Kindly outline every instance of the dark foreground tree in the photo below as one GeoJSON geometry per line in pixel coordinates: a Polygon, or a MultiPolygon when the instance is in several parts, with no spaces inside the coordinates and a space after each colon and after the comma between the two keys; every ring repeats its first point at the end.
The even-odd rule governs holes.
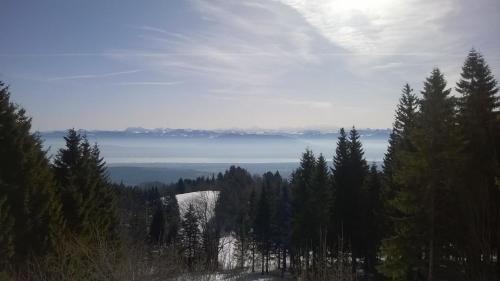
{"type": "Polygon", "coordinates": [[[460,148],[457,135],[455,112],[455,100],[450,95],[450,89],[446,89],[446,82],[443,75],[438,69],[434,69],[430,77],[426,79],[422,93],[421,110],[418,116],[415,128],[410,133],[410,140],[414,150],[400,150],[396,152],[398,167],[394,170],[396,183],[400,185],[392,204],[398,215],[393,221],[394,229],[394,236],[384,241],[383,253],[386,257],[386,261],[381,269],[384,274],[394,280],[410,280],[422,278],[429,280],[448,278],[450,271],[449,256],[453,254],[453,233],[456,229],[456,217],[455,208],[456,204],[455,195],[457,162],[459,162],[458,153],[460,148]]]}
{"type": "Polygon", "coordinates": [[[497,83],[483,57],[476,50],[471,50],[462,68],[461,78],[456,89],[461,95],[459,99],[459,121],[464,144],[463,159],[461,177],[463,185],[460,194],[460,216],[464,222],[466,231],[460,232],[464,234],[460,240],[465,254],[468,258],[467,266],[469,278],[477,280],[486,280],[495,276],[500,279],[500,268],[500,191],[495,183],[495,178],[498,174],[499,168],[497,147],[495,143],[496,131],[499,126],[497,117],[500,104],[497,83]],[[493,256],[497,256],[497,270],[493,264],[493,256]]]}
{"type": "Polygon", "coordinates": [[[57,195],[57,191],[46,155],[42,148],[42,143],[38,135],[30,133],[31,125],[31,119],[27,117],[25,111],[11,102],[8,87],[0,82],[0,224],[0,266],[10,265],[22,265],[31,255],[38,256],[43,255],[50,251],[57,242],[63,227],[60,204],[57,195]]]}
{"type": "Polygon", "coordinates": [[[150,242],[153,244],[159,245],[163,244],[164,240],[165,232],[165,219],[163,207],[162,205],[158,205],[153,215],[150,227],[149,234],[150,242]]]}
{"type": "Polygon", "coordinates": [[[116,211],[115,195],[108,181],[105,164],[101,157],[97,146],[91,147],[86,137],[82,137],[75,129],[70,129],[65,139],[66,143],[66,147],[59,150],[54,162],[54,170],[61,194],[64,218],[69,229],[74,235],[83,236],[91,236],[97,232],[105,238],[116,239],[117,216],[116,211]]]}

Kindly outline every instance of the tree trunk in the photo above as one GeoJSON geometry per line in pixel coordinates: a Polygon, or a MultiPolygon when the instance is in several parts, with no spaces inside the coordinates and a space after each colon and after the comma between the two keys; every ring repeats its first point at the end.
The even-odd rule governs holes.
{"type": "Polygon", "coordinates": [[[283,250],[282,261],[281,276],[283,279],[284,273],[286,270],[286,260],[287,256],[286,252],[286,248],[284,246],[283,250]]]}
{"type": "Polygon", "coordinates": [[[432,281],[433,279],[433,275],[434,257],[434,253],[435,225],[435,209],[434,202],[435,204],[434,196],[435,195],[431,194],[431,219],[430,232],[429,251],[429,255],[428,274],[427,281],[432,281]]]}
{"type": "Polygon", "coordinates": [[[281,252],[278,246],[276,250],[277,254],[277,268],[280,269],[281,267],[281,252]]]}
{"type": "Polygon", "coordinates": [[[269,257],[270,253],[269,249],[267,249],[266,256],[266,274],[270,273],[269,272],[269,257]]]}
{"type": "Polygon", "coordinates": [[[265,256],[263,250],[261,253],[261,274],[264,275],[264,262],[265,256]]]}
{"type": "Polygon", "coordinates": [[[253,243],[252,248],[252,273],[255,272],[255,243],[253,243]]]}

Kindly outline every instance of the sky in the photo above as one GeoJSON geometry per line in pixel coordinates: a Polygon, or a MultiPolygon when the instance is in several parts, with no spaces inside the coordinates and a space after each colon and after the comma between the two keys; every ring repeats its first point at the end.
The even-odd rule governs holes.
{"type": "Polygon", "coordinates": [[[332,128],[355,125],[360,128],[391,128],[395,108],[404,84],[408,83],[419,94],[425,79],[436,66],[445,73],[449,87],[454,87],[459,77],[461,66],[469,50],[473,47],[483,54],[496,77],[500,77],[500,0],[278,0],[154,0],[142,1],[2,0],[0,12],[0,80],[10,85],[11,99],[24,107],[33,118],[33,130],[54,130],[71,128],[115,130],[138,126],[148,128],[194,128],[211,129],[234,128],[332,128]]]}

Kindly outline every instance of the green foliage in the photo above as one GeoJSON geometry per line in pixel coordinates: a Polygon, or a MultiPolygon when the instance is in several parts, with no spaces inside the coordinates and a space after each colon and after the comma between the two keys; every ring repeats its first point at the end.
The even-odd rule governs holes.
{"type": "Polygon", "coordinates": [[[91,146],[85,136],[81,136],[76,130],[70,129],[67,136],[65,138],[66,144],[65,148],[60,149],[54,161],[54,171],[61,193],[64,217],[69,230],[76,235],[90,236],[91,231],[96,228],[105,233],[109,234],[109,239],[116,239],[117,214],[116,213],[116,195],[108,181],[106,171],[105,163],[101,157],[97,145],[91,146]]]}
{"type": "Polygon", "coordinates": [[[30,256],[41,256],[47,254],[57,242],[64,226],[61,215],[61,208],[47,158],[43,150],[40,138],[30,132],[31,126],[31,119],[25,115],[25,111],[10,102],[10,95],[7,87],[0,83],[0,224],[0,242],[2,246],[0,261],[0,265],[23,265],[30,256]]]}
{"type": "Polygon", "coordinates": [[[176,243],[178,239],[178,236],[181,225],[181,221],[179,207],[178,202],[175,195],[171,194],[166,197],[165,215],[166,225],[165,238],[165,242],[170,245],[176,243]]]}
{"type": "MultiPolygon", "coordinates": [[[[457,133],[455,113],[455,99],[449,95],[451,90],[446,88],[446,83],[443,75],[438,69],[434,69],[424,83],[423,97],[420,103],[420,111],[414,123],[409,119],[405,122],[400,122],[405,127],[399,128],[399,132],[409,131],[409,134],[400,134],[399,144],[397,144],[395,157],[397,165],[392,166],[393,180],[399,187],[394,193],[394,198],[389,198],[392,209],[390,213],[392,217],[393,233],[383,242],[382,255],[387,257],[386,262],[380,267],[380,271],[394,280],[403,280],[414,275],[426,276],[431,279],[446,273],[441,272],[446,261],[441,257],[452,254],[453,249],[444,246],[452,241],[451,232],[456,229],[455,208],[456,204],[454,195],[456,164],[459,160],[460,145],[457,133]],[[409,246],[407,241],[412,241],[409,246]]],[[[403,98],[398,113],[410,108],[403,98]]],[[[406,110],[412,114],[414,110],[406,110]]]]}
{"type": "Polygon", "coordinates": [[[153,216],[149,230],[149,236],[151,243],[160,245],[163,244],[165,232],[165,220],[163,206],[159,205],[158,205],[153,215],[153,216]]]}
{"type": "MultiPolygon", "coordinates": [[[[13,220],[11,216],[10,211],[7,205],[7,198],[4,194],[0,194],[0,269],[4,268],[14,253],[13,232],[13,220]]],[[[3,188],[0,183],[1,188],[3,188]]]]}
{"type": "Polygon", "coordinates": [[[460,126],[460,132],[464,145],[460,176],[461,182],[459,196],[460,209],[458,210],[465,229],[462,236],[458,239],[465,254],[470,257],[467,268],[474,278],[483,279],[491,278],[494,271],[492,262],[481,262],[481,256],[489,256],[496,251],[498,256],[500,245],[500,191],[496,186],[495,179],[500,169],[499,160],[500,151],[498,145],[499,138],[498,131],[499,126],[498,117],[498,111],[500,104],[497,83],[483,57],[476,50],[471,50],[466,59],[462,68],[461,77],[456,89],[461,95],[459,99],[459,111],[458,118],[460,126]]]}
{"type": "Polygon", "coordinates": [[[187,260],[187,263],[190,268],[194,265],[198,257],[200,246],[200,238],[201,234],[199,228],[199,219],[197,216],[196,211],[193,205],[189,204],[188,208],[182,220],[182,235],[181,233],[183,251],[187,260]]]}

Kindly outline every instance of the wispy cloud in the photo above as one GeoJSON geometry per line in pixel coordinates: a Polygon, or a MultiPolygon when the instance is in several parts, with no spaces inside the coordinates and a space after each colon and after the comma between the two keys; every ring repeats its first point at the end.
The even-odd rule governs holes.
{"type": "Polygon", "coordinates": [[[123,75],[137,73],[143,71],[139,69],[135,69],[137,70],[122,71],[118,72],[113,72],[94,74],[85,74],[68,76],[64,76],[49,78],[46,81],[50,82],[55,81],[69,80],[84,79],[104,78],[123,75]]]}
{"type": "Polygon", "coordinates": [[[140,86],[169,86],[176,85],[184,83],[183,81],[133,81],[129,82],[124,82],[112,83],[115,85],[130,85],[135,86],[133,85],[140,86]]]}
{"type": "Polygon", "coordinates": [[[322,63],[315,53],[322,50],[315,50],[314,40],[320,37],[307,25],[296,25],[297,16],[290,8],[287,13],[280,10],[285,6],[277,2],[261,1],[226,1],[222,0],[210,1],[203,1],[193,0],[189,2],[196,13],[207,22],[205,29],[194,32],[178,32],[163,27],[141,26],[133,28],[143,31],[139,36],[148,41],[147,45],[156,51],[150,53],[147,49],[139,50],[120,50],[112,53],[111,57],[124,60],[133,61],[139,65],[165,73],[177,73],[178,75],[197,76],[214,84],[227,87],[238,85],[257,87],[273,84],[284,75],[308,65],[322,63]]]}
{"type": "Polygon", "coordinates": [[[439,49],[437,45],[445,46],[450,44],[456,34],[451,34],[445,30],[443,23],[445,18],[454,13],[461,8],[457,0],[444,0],[440,1],[424,0],[379,0],[375,1],[369,0],[334,0],[330,1],[312,0],[279,0],[280,2],[293,8],[310,24],[314,27],[328,40],[343,47],[352,52],[367,52],[380,53],[405,52],[414,53],[416,49],[420,52],[432,52],[439,49]]]}

